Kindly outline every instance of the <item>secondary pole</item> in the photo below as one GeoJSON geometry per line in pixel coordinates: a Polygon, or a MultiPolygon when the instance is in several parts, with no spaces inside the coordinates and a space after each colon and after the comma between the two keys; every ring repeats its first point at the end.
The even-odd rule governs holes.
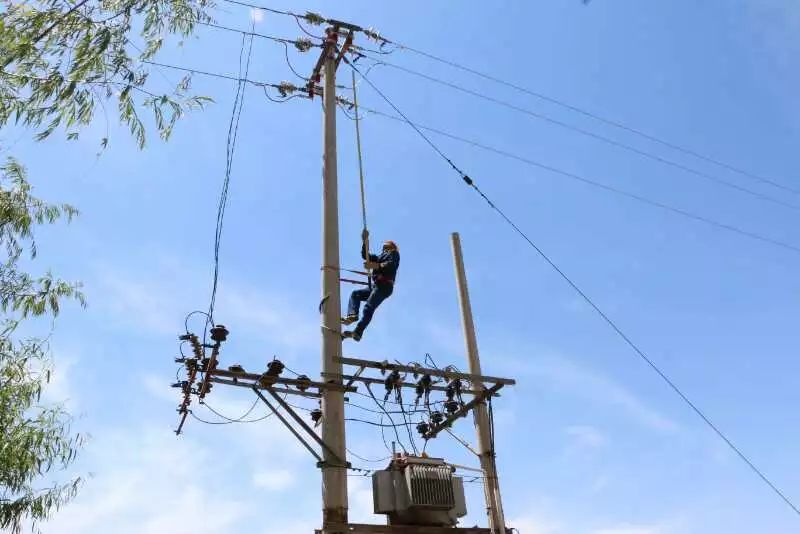
{"type": "MultiPolygon", "coordinates": [[[[505,534],[505,524],[494,452],[490,432],[490,423],[487,408],[485,402],[481,402],[474,409],[474,422],[477,436],[481,467],[485,475],[484,490],[489,521],[489,527],[493,533],[505,534]]],[[[464,334],[470,374],[482,375],[473,318],[462,254],[460,238],[458,233],[452,233],[451,240],[464,334]]],[[[473,384],[474,389],[484,388],[483,384],[473,384]]]]}
{"type": "MultiPolygon", "coordinates": [[[[323,129],[324,136],[323,177],[322,306],[322,365],[323,375],[328,377],[342,374],[342,365],[338,360],[342,355],[341,318],[339,234],[336,127],[336,88],[335,75],[337,67],[336,56],[338,37],[337,29],[329,28],[324,51],[324,83],[323,104],[324,108],[323,129]]],[[[325,534],[343,533],[348,520],[347,471],[342,462],[346,457],[343,391],[322,390],[322,438],[330,450],[325,450],[322,468],[323,528],[325,534]]]]}

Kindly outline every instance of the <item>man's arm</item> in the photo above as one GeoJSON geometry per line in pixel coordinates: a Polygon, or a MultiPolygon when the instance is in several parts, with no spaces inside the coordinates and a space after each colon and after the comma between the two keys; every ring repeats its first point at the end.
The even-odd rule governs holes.
{"type": "Polygon", "coordinates": [[[366,228],[362,230],[362,246],[361,253],[362,257],[365,261],[374,262],[378,262],[378,256],[369,253],[367,249],[367,241],[369,237],[369,232],[366,228]]]}
{"type": "Polygon", "coordinates": [[[366,243],[362,243],[362,247],[361,254],[363,259],[367,261],[376,262],[379,260],[378,256],[373,254],[368,253],[366,249],[366,243]]]}
{"type": "Polygon", "coordinates": [[[399,261],[399,255],[395,250],[389,253],[387,258],[384,259],[387,260],[380,263],[380,268],[383,269],[396,271],[398,267],[399,261]]]}

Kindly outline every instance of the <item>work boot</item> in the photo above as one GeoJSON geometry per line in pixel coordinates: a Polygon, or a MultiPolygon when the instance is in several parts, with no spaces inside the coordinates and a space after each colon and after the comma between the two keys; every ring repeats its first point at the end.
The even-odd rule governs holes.
{"type": "Polygon", "coordinates": [[[353,339],[355,341],[360,341],[361,339],[361,333],[360,333],[356,331],[346,331],[342,332],[342,337],[346,339],[349,338],[353,339]]]}
{"type": "Polygon", "coordinates": [[[342,324],[346,325],[350,325],[358,320],[358,315],[356,314],[351,314],[341,318],[341,320],[342,324]]]}

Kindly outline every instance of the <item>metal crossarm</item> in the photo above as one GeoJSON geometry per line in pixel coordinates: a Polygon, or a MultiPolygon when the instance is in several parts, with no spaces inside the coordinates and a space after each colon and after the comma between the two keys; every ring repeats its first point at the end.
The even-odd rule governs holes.
{"type": "MultiPolygon", "coordinates": [[[[361,382],[367,384],[378,384],[382,385],[386,382],[382,379],[361,376],[353,375],[341,375],[326,373],[322,373],[323,378],[340,378],[349,382],[361,382]]],[[[395,384],[399,387],[414,389],[416,388],[416,384],[409,382],[402,382],[395,384]]],[[[476,395],[480,394],[485,390],[463,389],[462,394],[476,395]]],[[[447,387],[436,385],[432,385],[428,388],[433,391],[447,392],[447,387]]]]}
{"type": "MultiPolygon", "coordinates": [[[[260,389],[268,389],[256,384],[249,382],[244,382],[220,378],[212,377],[209,382],[225,385],[251,389],[255,388],[260,389]]],[[[270,386],[268,387],[277,393],[301,396],[308,398],[313,398],[317,399],[321,397],[321,393],[278,387],[270,386]]]]}
{"type": "MultiPolygon", "coordinates": [[[[356,387],[346,387],[340,384],[300,379],[283,378],[276,376],[272,376],[261,374],[217,369],[209,372],[210,376],[229,378],[237,381],[241,380],[251,382],[265,388],[270,387],[275,384],[321,390],[327,389],[332,390],[352,392],[356,391],[356,387]]],[[[246,384],[251,387],[254,384],[246,384]]]]}
{"type": "Polygon", "coordinates": [[[511,379],[472,374],[439,369],[434,369],[415,366],[397,364],[388,362],[381,362],[344,357],[337,360],[344,365],[361,366],[387,371],[397,370],[401,372],[423,374],[427,374],[448,379],[457,378],[469,381],[474,384],[484,383],[484,382],[507,385],[515,385],[516,381],[511,379]]]}

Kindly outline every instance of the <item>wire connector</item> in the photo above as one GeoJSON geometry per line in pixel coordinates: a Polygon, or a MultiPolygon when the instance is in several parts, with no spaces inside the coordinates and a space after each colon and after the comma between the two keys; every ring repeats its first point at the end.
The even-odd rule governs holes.
{"type": "Polygon", "coordinates": [[[307,11],[305,15],[301,17],[306,20],[310,24],[319,26],[328,21],[321,15],[315,12],[307,11]]]}
{"type": "Polygon", "coordinates": [[[308,38],[297,38],[293,43],[296,49],[301,52],[306,52],[314,47],[314,43],[308,38]]]}
{"type": "Polygon", "coordinates": [[[281,95],[284,98],[295,92],[296,92],[300,89],[297,86],[290,82],[286,81],[283,81],[278,84],[276,88],[281,95]]]}

